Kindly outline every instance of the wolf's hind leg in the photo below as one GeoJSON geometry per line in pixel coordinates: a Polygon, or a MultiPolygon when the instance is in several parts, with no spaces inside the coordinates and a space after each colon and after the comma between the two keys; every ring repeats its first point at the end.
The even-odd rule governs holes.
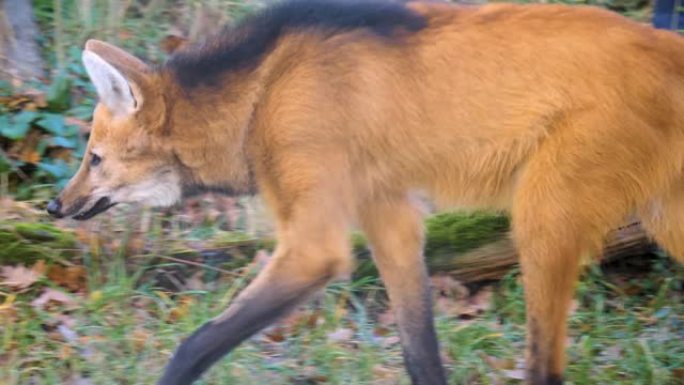
{"type": "Polygon", "coordinates": [[[423,238],[422,215],[404,196],[396,199],[385,199],[365,205],[360,211],[362,227],[370,242],[374,259],[389,295],[392,307],[397,319],[406,366],[414,385],[445,385],[446,381],[440,358],[437,339],[433,324],[432,308],[427,274],[422,255],[423,238]]]}

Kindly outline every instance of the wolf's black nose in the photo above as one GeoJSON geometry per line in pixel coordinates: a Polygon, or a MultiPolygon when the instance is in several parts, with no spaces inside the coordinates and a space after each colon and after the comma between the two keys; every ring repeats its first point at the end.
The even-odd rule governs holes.
{"type": "Polygon", "coordinates": [[[60,218],[63,216],[61,212],[62,205],[60,200],[57,197],[49,202],[46,209],[48,213],[52,216],[56,218],[60,218]]]}

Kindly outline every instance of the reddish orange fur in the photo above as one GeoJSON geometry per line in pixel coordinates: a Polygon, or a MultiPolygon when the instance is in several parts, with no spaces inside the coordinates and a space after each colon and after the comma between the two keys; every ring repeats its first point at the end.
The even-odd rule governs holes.
{"type": "MultiPolygon", "coordinates": [[[[414,192],[427,193],[442,206],[510,210],[524,274],[529,322],[528,370],[530,384],[550,384],[560,380],[564,366],[565,320],[582,253],[597,251],[607,231],[619,225],[626,216],[638,212],[656,239],[680,259],[684,258],[684,40],[672,33],[657,31],[605,11],[587,7],[495,5],[462,8],[430,3],[413,3],[409,6],[426,17],[429,25],[398,44],[387,44],[355,30],[324,39],[308,32],[286,34],[256,69],[224,74],[220,87],[183,91],[169,72],[143,69],[127,55],[101,43],[91,43],[88,48],[110,58],[135,84],[144,105],[133,118],[114,120],[102,106],[97,111],[89,148],[106,148],[107,183],[133,183],[150,177],[155,164],[178,162],[183,178],[199,185],[246,187],[252,178],[277,217],[279,245],[270,266],[216,324],[231,322],[243,302],[277,296],[265,287],[275,281],[302,298],[334,277],[348,275],[353,265],[347,243],[347,229],[358,224],[368,234],[391,297],[401,316],[422,323],[410,310],[428,311],[418,293],[424,282],[419,219],[409,197],[414,192]]],[[[85,164],[61,196],[65,206],[87,193],[95,181],[85,164]]],[[[406,350],[418,345],[408,331],[402,334],[406,350]]],[[[415,380],[430,374],[411,372],[415,380]]]]}

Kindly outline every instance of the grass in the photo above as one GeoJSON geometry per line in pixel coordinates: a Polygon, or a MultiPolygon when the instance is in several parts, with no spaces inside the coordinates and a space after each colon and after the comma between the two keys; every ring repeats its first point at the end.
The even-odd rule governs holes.
{"type": "MultiPolygon", "coordinates": [[[[102,267],[87,263],[90,286],[87,295],[77,296],[72,311],[58,305],[39,311],[29,304],[38,293],[29,291],[15,299],[15,313],[0,322],[0,381],[3,385],[24,384],[61,384],[85,378],[92,384],[130,384],[153,383],[177,344],[205,321],[221,312],[232,297],[255,272],[251,268],[240,276],[222,276],[215,288],[172,293],[152,286],[140,277],[160,266],[140,266],[131,272],[129,262],[120,254],[102,260],[102,267]]],[[[394,327],[379,321],[386,305],[380,282],[366,279],[359,282],[338,283],[287,319],[244,344],[210,371],[201,384],[408,384],[394,327]]],[[[612,267],[605,272],[593,267],[578,286],[577,307],[570,319],[568,384],[681,384],[684,367],[684,270],[666,259],[656,258],[635,270],[612,267]]],[[[462,317],[438,312],[436,321],[451,384],[515,384],[520,382],[524,334],[524,301],[517,274],[513,272],[495,286],[494,295],[486,311],[473,317],[462,317]]]]}

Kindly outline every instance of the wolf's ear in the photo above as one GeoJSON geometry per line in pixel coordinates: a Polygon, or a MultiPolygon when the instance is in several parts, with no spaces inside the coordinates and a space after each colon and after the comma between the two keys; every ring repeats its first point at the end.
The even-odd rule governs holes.
{"type": "Polygon", "coordinates": [[[135,113],[143,103],[146,92],[148,67],[142,61],[120,49],[105,43],[90,39],[86,44],[82,57],[84,65],[89,76],[95,87],[101,102],[116,116],[125,116],[135,113]]]}

